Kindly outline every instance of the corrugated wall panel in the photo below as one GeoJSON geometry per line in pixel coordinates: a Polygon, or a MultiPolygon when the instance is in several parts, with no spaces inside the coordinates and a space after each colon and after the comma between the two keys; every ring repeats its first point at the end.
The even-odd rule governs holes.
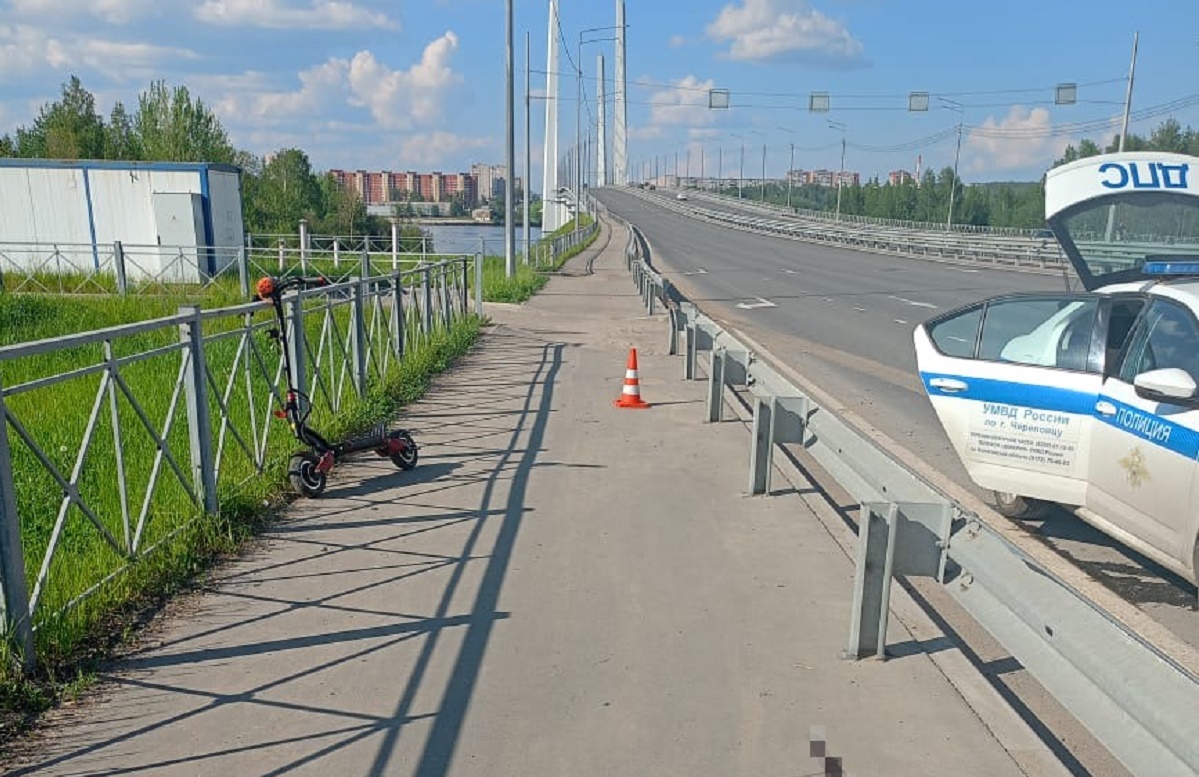
{"type": "Polygon", "coordinates": [[[152,174],[143,170],[121,170],[93,169],[89,171],[91,183],[92,202],[96,228],[96,239],[99,244],[109,245],[118,240],[128,246],[157,245],[157,233],[151,196],[152,174]]]}

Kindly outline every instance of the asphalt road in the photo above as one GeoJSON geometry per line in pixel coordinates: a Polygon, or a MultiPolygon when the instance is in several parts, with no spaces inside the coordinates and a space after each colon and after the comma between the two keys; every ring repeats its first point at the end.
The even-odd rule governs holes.
{"type": "MultiPolygon", "coordinates": [[[[859,252],[729,229],[676,213],[628,192],[606,188],[596,193],[611,211],[639,226],[650,244],[656,266],[706,312],[743,331],[955,482],[985,497],[970,480],[944,434],[918,379],[912,337],[916,325],[933,316],[1000,293],[1065,290],[1065,279],[1061,276],[952,264],[859,252]]],[[[1040,524],[1025,523],[1042,541],[1191,643],[1199,646],[1199,618],[1194,611],[1196,587],[1114,542],[1062,509],[1040,524]]],[[[655,195],[673,200],[672,191],[655,195]]]]}

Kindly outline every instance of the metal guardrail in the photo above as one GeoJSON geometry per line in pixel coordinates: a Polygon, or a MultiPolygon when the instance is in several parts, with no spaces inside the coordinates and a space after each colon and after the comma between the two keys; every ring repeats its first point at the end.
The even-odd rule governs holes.
{"type": "MultiPolygon", "coordinates": [[[[202,512],[215,513],[251,479],[260,477],[278,456],[284,458],[292,451],[271,451],[271,441],[286,431],[269,411],[283,402],[282,357],[265,349],[265,333],[277,324],[261,302],[211,310],[183,306],[175,316],[0,348],[0,601],[7,630],[21,649],[26,670],[34,665],[34,630],[48,618],[66,617],[70,611],[181,531],[202,512]],[[89,543],[103,548],[89,563],[99,565],[71,590],[55,590],[54,577],[82,574],[63,567],[64,546],[89,543]],[[86,422],[71,396],[91,402],[86,422]],[[34,562],[36,574],[27,577],[26,558],[34,562]],[[22,382],[8,385],[5,379],[20,374],[22,382]],[[88,456],[112,456],[93,465],[88,456]]],[[[468,315],[468,259],[459,259],[285,295],[291,353],[299,389],[310,396],[316,413],[333,414],[352,397],[362,398],[416,342],[468,315]]],[[[481,287],[476,273],[475,311],[481,311],[481,287]]]]}
{"type": "Polygon", "coordinates": [[[671,354],[677,354],[678,335],[685,335],[684,378],[695,379],[699,352],[709,354],[707,420],[721,421],[725,388],[746,389],[754,407],[747,490],[754,495],[770,494],[773,451],[780,444],[800,445],[860,505],[856,573],[846,658],[885,657],[891,583],[894,577],[923,577],[935,580],[1014,656],[1069,711],[1134,774],[1146,777],[1194,777],[1199,768],[1199,679],[1097,606],[976,515],[925,481],[792,383],[740,339],[683,298],[650,266],[643,244],[632,238],[625,254],[635,283],[643,292],[649,312],[659,300],[671,308],[671,354]]]}
{"type": "MultiPolygon", "coordinates": [[[[1060,271],[1070,267],[1060,247],[1053,239],[995,236],[930,231],[896,227],[870,227],[848,220],[835,221],[825,218],[802,217],[785,211],[761,217],[704,207],[689,200],[681,201],[665,196],[657,196],[632,188],[631,193],[681,214],[740,230],[775,235],[808,242],[835,245],[871,252],[919,258],[1060,271]]],[[[721,204],[733,205],[744,210],[762,209],[761,204],[749,204],[744,200],[707,194],[695,194],[697,198],[721,204]]]]}

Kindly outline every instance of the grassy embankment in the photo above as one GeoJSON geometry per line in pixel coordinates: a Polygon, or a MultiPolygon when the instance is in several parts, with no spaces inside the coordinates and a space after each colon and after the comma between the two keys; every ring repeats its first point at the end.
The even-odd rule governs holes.
{"type": "MultiPolygon", "coordinates": [[[[119,388],[98,397],[101,377],[94,373],[9,398],[9,407],[50,461],[68,480],[74,471],[89,418],[95,413],[93,439],[79,467],[78,491],[105,531],[93,524],[78,506],[70,505],[56,535],[63,489],[14,430],[9,428],[27,579],[32,594],[49,545],[58,547],[39,595],[37,626],[38,674],[20,678],[10,646],[0,646],[0,725],[9,733],[87,680],[92,667],[129,636],[143,618],[220,557],[237,551],[287,495],[284,461],[295,446],[282,422],[269,417],[268,374],[273,367],[273,350],[262,333],[254,337],[265,370],[239,335],[210,344],[205,355],[216,385],[231,411],[218,478],[219,515],[200,515],[188,494],[190,471],[184,398],[173,398],[180,360],[177,350],[120,367],[120,375],[138,407],[119,388]],[[184,477],[180,478],[166,458],[156,464],[157,441],[140,420],[138,408],[162,437],[184,477]],[[264,442],[266,465],[261,476],[243,444],[253,450],[264,442]],[[68,604],[125,566],[93,595],[67,609],[68,604]],[[124,494],[116,479],[118,464],[127,472],[124,494]],[[113,434],[113,404],[120,419],[120,439],[113,434]],[[138,548],[138,559],[126,567],[127,548],[138,548]],[[149,482],[156,476],[157,484],[147,497],[149,482]]],[[[209,286],[198,301],[179,293],[129,296],[0,294],[0,346],[177,314],[180,304],[198,303],[211,309],[244,302],[235,278],[209,286]]],[[[312,423],[336,436],[369,426],[425,393],[430,378],[472,347],[482,322],[472,317],[454,327],[411,341],[404,362],[392,363],[361,400],[331,371],[315,380],[311,393],[318,402],[338,393],[343,403],[337,414],[317,409],[312,423]]],[[[104,361],[103,349],[98,344],[4,363],[0,375],[8,387],[104,361]]],[[[502,261],[485,263],[484,299],[517,302],[530,298],[547,281],[543,271],[522,264],[512,279],[504,277],[502,261]]],[[[168,328],[113,341],[113,355],[118,358],[178,343],[178,331],[168,328]]],[[[206,335],[239,328],[237,319],[219,319],[206,323],[206,335]]],[[[305,331],[315,350],[321,335],[321,316],[309,316],[305,331]]],[[[213,418],[220,419],[217,391],[209,399],[213,418]]],[[[222,427],[214,420],[214,438],[219,442],[222,427]]]]}

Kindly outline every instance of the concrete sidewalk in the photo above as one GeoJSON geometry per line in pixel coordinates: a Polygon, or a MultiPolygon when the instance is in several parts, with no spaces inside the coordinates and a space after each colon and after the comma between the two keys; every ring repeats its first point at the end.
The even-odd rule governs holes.
{"type": "Polygon", "coordinates": [[[93,697],[56,714],[17,774],[276,775],[416,775],[420,777],[702,777],[836,775],[835,756],[852,775],[1017,775],[1025,773],[924,652],[896,627],[897,659],[854,663],[838,659],[847,636],[854,567],[797,492],[745,498],[748,435],[743,422],[703,423],[705,382],[683,382],[681,357],[668,357],[663,319],[646,317],[623,266],[624,231],[615,225],[589,276],[585,254],[526,306],[490,306],[494,323],[477,349],[404,414],[422,446],[421,465],[406,474],[370,456],[339,470],[324,499],[298,502],[252,554],[217,573],[209,590],[154,627],[147,645],[106,675],[93,697]],[[615,410],[630,344],[639,348],[642,394],[653,409],[615,410]]]}

